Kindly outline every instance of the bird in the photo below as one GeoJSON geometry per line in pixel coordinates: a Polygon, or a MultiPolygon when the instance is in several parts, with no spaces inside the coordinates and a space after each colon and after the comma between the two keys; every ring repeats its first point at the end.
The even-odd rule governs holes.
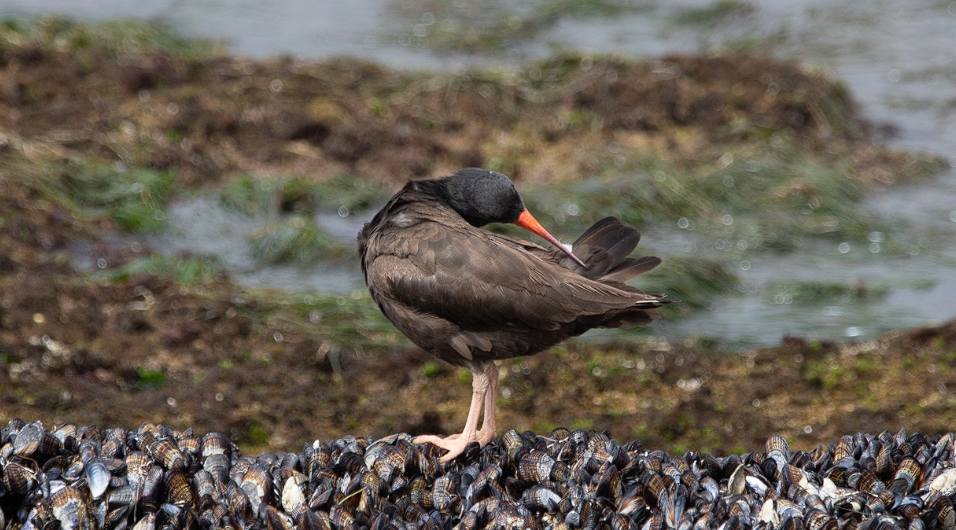
{"type": "Polygon", "coordinates": [[[358,233],[358,250],[362,271],[372,299],[391,323],[415,344],[444,362],[468,368],[472,374],[472,398],[463,432],[451,436],[421,435],[412,440],[417,444],[431,443],[447,451],[439,460],[446,463],[460,456],[473,441],[483,447],[498,437],[495,419],[498,376],[497,360],[532,355],[593,328],[613,328],[646,325],[660,316],[657,308],[673,301],[662,294],[648,294],[623,282],[662,263],[656,256],[628,257],[640,240],[640,232],[611,216],[596,222],[570,246],[563,245],[534,219],[508,176],[481,168],[464,168],[447,177],[408,181],[358,233]],[[550,242],[555,248],[481,229],[490,223],[512,223],[550,242]],[[482,426],[477,427],[483,409],[482,426]]]}

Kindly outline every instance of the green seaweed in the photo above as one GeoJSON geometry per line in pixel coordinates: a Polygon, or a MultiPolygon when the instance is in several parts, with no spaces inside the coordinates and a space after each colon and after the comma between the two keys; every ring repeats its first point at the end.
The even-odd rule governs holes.
{"type": "Polygon", "coordinates": [[[664,307],[665,315],[671,318],[687,315],[692,309],[703,308],[713,297],[729,292],[737,286],[738,278],[730,267],[720,262],[692,257],[669,256],[656,268],[638,277],[633,283],[648,292],[664,292],[669,298],[682,302],[664,307]]]}
{"type": "Polygon", "coordinates": [[[311,217],[303,215],[292,215],[282,221],[270,224],[250,236],[250,248],[256,260],[265,264],[276,264],[293,262],[308,263],[345,256],[350,250],[330,236],[316,224],[311,217]]]}
{"type": "Polygon", "coordinates": [[[169,256],[154,254],[149,256],[135,259],[119,267],[91,273],[90,277],[95,281],[109,280],[120,281],[126,281],[137,276],[148,275],[169,278],[179,285],[195,285],[215,282],[220,283],[226,281],[227,275],[214,257],[205,256],[201,257],[193,256],[169,256]]]}
{"type": "Polygon", "coordinates": [[[63,201],[72,204],[74,210],[80,210],[90,217],[108,217],[122,230],[130,232],[158,232],[163,228],[165,219],[164,210],[172,194],[176,176],[172,172],[146,168],[118,166],[108,166],[78,161],[58,163],[51,171],[46,185],[63,201]]]}
{"type": "Polygon", "coordinates": [[[528,42],[566,18],[584,19],[589,18],[603,18],[638,12],[648,9],[648,3],[632,0],[547,0],[534,3],[519,10],[506,3],[490,2],[482,6],[480,10],[464,2],[433,2],[405,7],[404,11],[406,18],[413,22],[412,30],[401,35],[400,40],[412,46],[480,53],[501,53],[514,43],[528,42]]]}
{"type": "Polygon", "coordinates": [[[168,379],[165,374],[165,373],[159,370],[151,370],[141,366],[136,368],[137,378],[135,386],[140,389],[147,389],[165,386],[168,384],[168,379]]]}
{"type": "Polygon", "coordinates": [[[272,179],[255,177],[248,174],[241,175],[228,184],[220,193],[220,204],[226,208],[251,214],[280,212],[301,214],[314,213],[321,209],[332,209],[346,212],[366,208],[385,199],[387,194],[382,188],[353,175],[342,173],[326,181],[314,181],[299,177],[292,177],[272,179]]]}
{"type": "Polygon", "coordinates": [[[688,7],[679,9],[669,17],[672,25],[688,25],[712,28],[724,22],[729,18],[751,15],[756,11],[756,7],[751,3],[743,0],[718,0],[711,4],[700,7],[688,7]]]}
{"type": "Polygon", "coordinates": [[[249,294],[236,300],[241,314],[271,330],[287,331],[322,338],[333,343],[330,352],[346,346],[370,353],[374,350],[384,351],[390,348],[409,345],[408,340],[386,319],[365,289],[356,290],[346,295],[332,295],[320,293],[301,292],[291,293],[261,289],[249,290],[249,294]]]}
{"type": "Polygon", "coordinates": [[[232,180],[219,194],[219,203],[224,208],[249,214],[256,214],[267,213],[274,202],[277,188],[276,182],[271,179],[259,179],[247,174],[243,174],[232,180]]]}
{"type": "Polygon", "coordinates": [[[825,282],[807,281],[805,282],[772,282],[767,285],[766,291],[770,300],[778,300],[785,299],[794,303],[812,303],[835,302],[847,303],[879,300],[886,297],[889,292],[889,287],[880,285],[870,285],[860,282],[854,284],[837,282],[825,282]]]}
{"type": "Polygon", "coordinates": [[[387,199],[387,192],[382,188],[357,176],[343,173],[335,176],[328,181],[315,183],[312,188],[318,207],[334,208],[340,210],[344,208],[351,211],[368,208],[387,199]]]}
{"type": "Polygon", "coordinates": [[[0,21],[0,49],[18,45],[26,40],[39,47],[82,54],[88,51],[107,51],[117,56],[155,52],[165,52],[190,62],[221,52],[223,46],[213,40],[182,37],[163,24],[126,19],[103,21],[75,21],[59,16],[43,16],[39,17],[9,17],[0,21]]]}
{"type": "Polygon", "coordinates": [[[565,230],[582,230],[603,215],[615,215],[628,224],[640,227],[664,224],[698,232],[732,239],[740,252],[761,249],[792,251],[804,245],[807,240],[818,237],[834,240],[864,239],[874,232],[881,233],[887,249],[904,250],[895,243],[895,232],[901,228],[858,207],[867,189],[845,160],[825,161],[789,146],[775,147],[768,141],[755,153],[726,153],[721,161],[684,167],[644,152],[627,153],[632,161],[624,167],[610,167],[583,181],[533,187],[523,194],[528,206],[545,226],[561,226],[565,230]]]}

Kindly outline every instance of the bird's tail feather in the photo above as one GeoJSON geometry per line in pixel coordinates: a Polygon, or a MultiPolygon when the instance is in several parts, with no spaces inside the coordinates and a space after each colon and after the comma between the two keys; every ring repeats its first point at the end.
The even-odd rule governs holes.
{"type": "Polygon", "coordinates": [[[573,251],[588,267],[578,272],[585,277],[600,281],[623,282],[652,269],[662,262],[658,257],[648,256],[640,258],[629,258],[628,256],[636,247],[640,240],[640,233],[635,229],[625,225],[616,217],[606,217],[593,225],[572,244],[573,251]]]}

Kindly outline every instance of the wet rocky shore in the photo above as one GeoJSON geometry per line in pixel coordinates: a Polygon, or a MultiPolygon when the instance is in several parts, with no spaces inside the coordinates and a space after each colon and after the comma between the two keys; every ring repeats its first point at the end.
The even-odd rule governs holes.
{"type": "Polygon", "coordinates": [[[623,443],[602,432],[558,428],[546,435],[510,431],[481,450],[476,446],[449,464],[439,464],[440,449],[413,444],[405,433],[373,441],[357,435],[306,444],[300,453],[243,454],[224,434],[176,431],[162,425],[144,424],[134,431],[67,424],[47,429],[40,421],[11,420],[2,431],[2,484],[0,502],[4,528],[375,528],[512,528],[713,529],[784,528],[789,530],[892,529],[929,530],[956,526],[952,500],[956,490],[953,433],[931,437],[907,432],[847,435],[810,451],[791,450],[784,437],[772,435],[760,450],[721,457],[693,452],[673,454],[643,446],[639,440],[623,443]]]}

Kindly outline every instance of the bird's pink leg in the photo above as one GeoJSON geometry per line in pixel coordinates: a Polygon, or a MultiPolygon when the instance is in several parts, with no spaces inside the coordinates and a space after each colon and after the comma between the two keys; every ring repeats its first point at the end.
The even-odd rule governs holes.
{"type": "Polygon", "coordinates": [[[497,390],[498,376],[498,368],[494,362],[489,362],[486,366],[484,371],[489,383],[489,387],[485,395],[484,409],[484,413],[481,430],[477,434],[477,440],[482,447],[493,441],[497,438],[496,421],[495,423],[496,411],[497,390]]]}
{"type": "MultiPolygon", "coordinates": [[[[414,438],[415,444],[431,443],[448,451],[440,460],[442,463],[448,462],[459,456],[470,443],[477,441],[483,446],[491,440],[483,440],[487,437],[486,426],[482,427],[482,438],[478,437],[477,425],[483,404],[487,403],[487,395],[492,386],[497,387],[497,377],[495,377],[493,384],[489,378],[489,372],[493,371],[497,375],[497,369],[492,361],[479,370],[472,369],[473,379],[473,392],[468,416],[462,433],[443,438],[433,435],[424,435],[414,438]],[[492,368],[488,369],[489,364],[492,368]]],[[[487,422],[488,413],[486,409],[485,414],[485,422],[487,422]]],[[[492,440],[497,434],[492,432],[492,440]]],[[[492,431],[494,428],[494,421],[492,420],[492,431]]]]}

